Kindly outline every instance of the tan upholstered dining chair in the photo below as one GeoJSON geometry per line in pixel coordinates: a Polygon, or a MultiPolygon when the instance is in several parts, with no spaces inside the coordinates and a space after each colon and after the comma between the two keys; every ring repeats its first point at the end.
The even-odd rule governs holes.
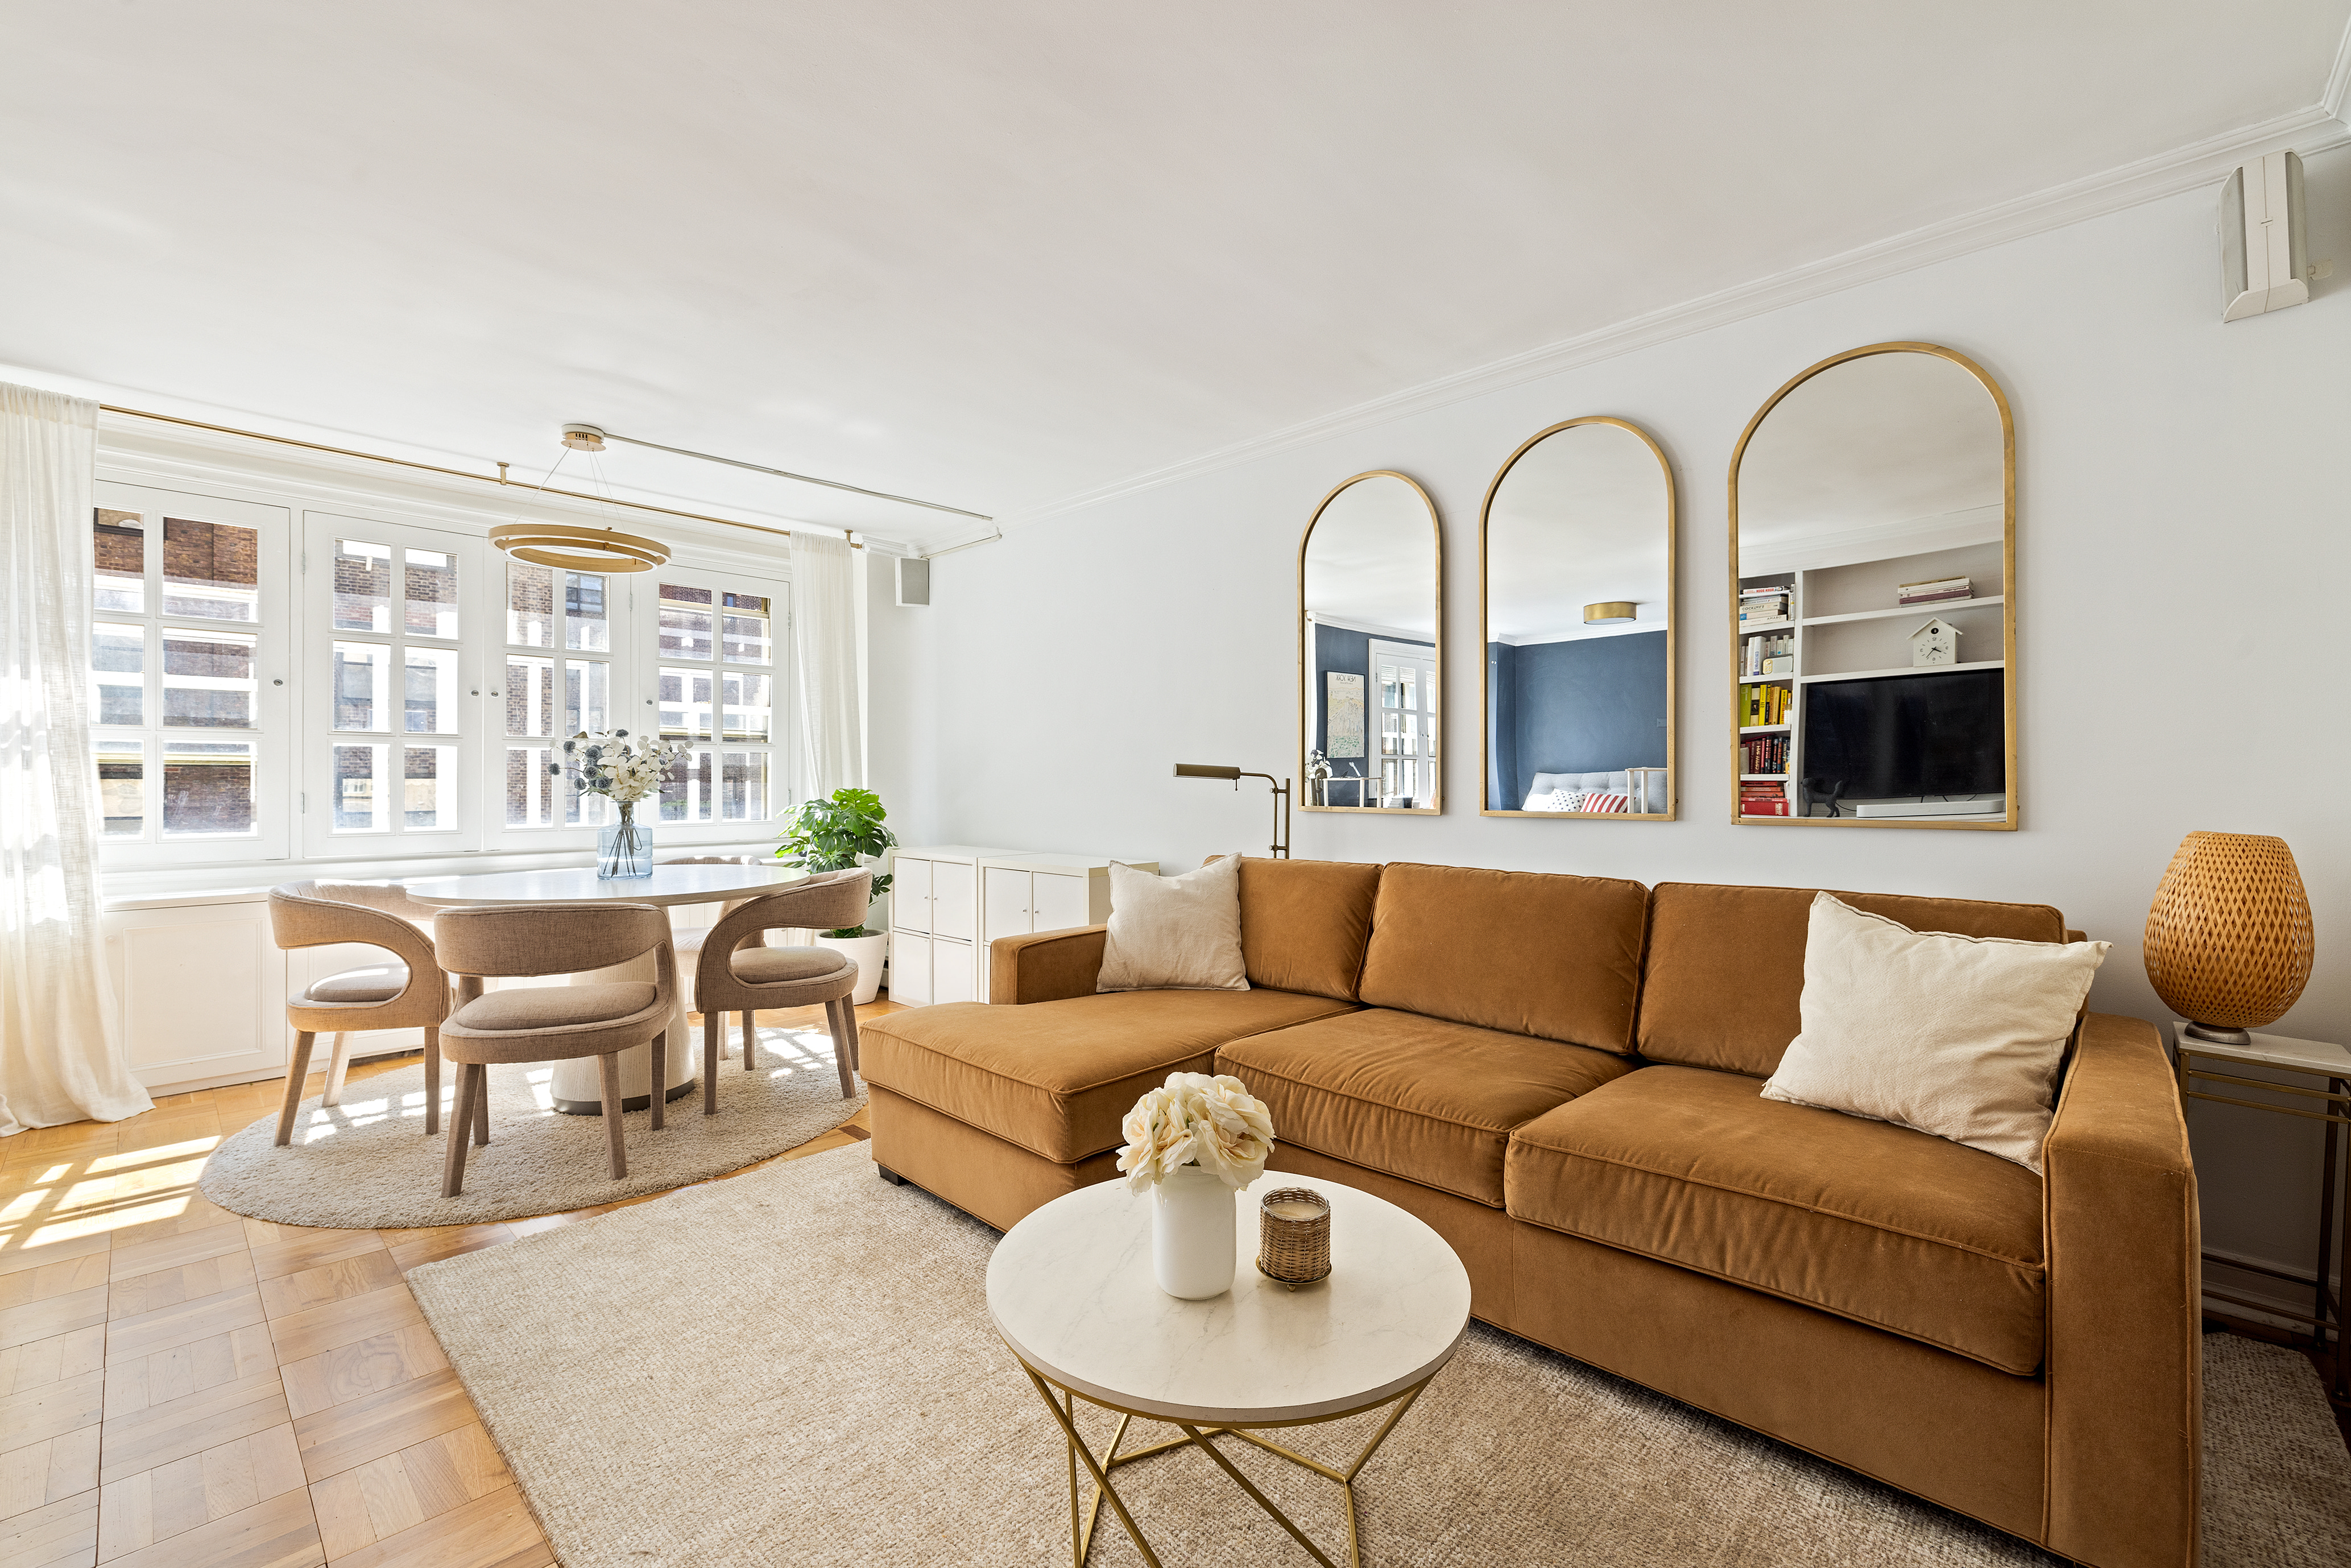
{"type": "Polygon", "coordinates": [[[436,1034],[449,1009],[449,984],[436,959],[434,940],[420,925],[439,912],[409,900],[399,887],[345,883],[300,882],[273,888],[268,898],[273,934],[277,947],[287,950],[348,944],[378,947],[391,954],[391,961],[340,973],[315,982],[287,999],[287,1019],[298,1034],[275,1141],[280,1147],[290,1144],[317,1034],[335,1035],[321,1103],[339,1104],[349,1061],[350,1032],[422,1027],[426,1083],[426,1133],[438,1132],[441,1056],[436,1034]]]}
{"type": "Polygon", "coordinates": [[[664,1125],[667,1031],[675,1007],[676,970],[667,914],[653,904],[615,903],[561,905],[493,904],[444,910],[435,921],[442,966],[458,979],[458,1005],[441,1029],[441,1048],[461,1069],[444,1166],[444,1197],[461,1193],[468,1143],[488,1144],[487,1065],[597,1057],[611,1173],[615,1180],[626,1176],[620,1052],[652,1044],[650,1123],[656,1131],[664,1125]],[[656,955],[656,980],[485,990],[483,979],[592,971],[628,962],[651,952],[656,955]]]}
{"type": "Polygon", "coordinates": [[[858,1044],[852,996],[858,978],[857,964],[843,952],[821,946],[769,947],[759,945],[767,930],[780,928],[830,930],[862,923],[871,904],[872,872],[861,869],[822,873],[751,900],[713,925],[702,944],[695,985],[704,1027],[705,1115],[716,1113],[716,1079],[726,1013],[741,1012],[745,1071],[757,1068],[755,1009],[824,1005],[844,1098],[853,1097],[858,1044]]]}
{"type": "MultiPolygon", "coordinates": [[[[700,948],[716,922],[713,925],[673,930],[684,1011],[699,1012],[695,986],[700,948]]],[[[773,856],[742,855],[680,855],[656,858],[656,865],[775,865],[773,856]]],[[[720,921],[741,907],[755,894],[724,903],[719,909],[720,921]]]]}

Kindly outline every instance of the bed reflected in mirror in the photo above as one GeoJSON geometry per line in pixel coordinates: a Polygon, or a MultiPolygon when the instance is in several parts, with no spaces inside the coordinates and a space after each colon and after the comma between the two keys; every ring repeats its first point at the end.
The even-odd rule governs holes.
{"type": "Polygon", "coordinates": [[[1417,484],[1399,474],[1382,470],[1351,477],[1329,495],[1310,521],[1300,550],[1302,810],[1434,812],[1441,809],[1441,578],[1437,519],[1433,503],[1417,484]]]}
{"type": "Polygon", "coordinates": [[[1669,468],[1653,439],[1627,422],[1594,415],[1546,429],[1513,453],[1489,488],[1481,531],[1485,738],[1482,814],[1663,821],[1674,817],[1674,496],[1669,468]]]}

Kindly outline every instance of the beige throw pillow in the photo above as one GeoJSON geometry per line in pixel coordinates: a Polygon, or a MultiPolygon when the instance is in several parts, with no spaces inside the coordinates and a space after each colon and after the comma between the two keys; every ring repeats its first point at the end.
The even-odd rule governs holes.
{"type": "Polygon", "coordinates": [[[2057,1069],[2095,971],[2111,945],[2102,942],[2055,944],[1918,932],[1820,893],[1811,907],[1800,1009],[1802,1028],[1762,1092],[1763,1097],[1884,1121],[1989,1152],[2040,1173],[2057,1069]]]}
{"type": "Polygon", "coordinates": [[[1181,876],[1166,878],[1116,863],[1109,867],[1112,908],[1097,990],[1102,992],[1151,988],[1249,989],[1241,949],[1238,896],[1239,855],[1233,853],[1181,876]]]}

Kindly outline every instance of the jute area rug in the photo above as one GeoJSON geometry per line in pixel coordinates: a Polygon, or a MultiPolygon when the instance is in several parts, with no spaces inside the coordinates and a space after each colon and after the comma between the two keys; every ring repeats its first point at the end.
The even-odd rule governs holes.
{"type": "MultiPolygon", "coordinates": [[[[566,1568],[688,1564],[1040,1564],[1068,1562],[1064,1446],[1038,1398],[987,1322],[983,1272],[997,1233],[914,1188],[886,1186],[862,1147],[835,1150],[411,1271],[407,1279],[566,1568]]],[[[1474,1325],[1469,1337],[1366,1469],[1360,1484],[1367,1564],[1575,1564],[1632,1567],[2057,1563],[2030,1545],[1526,1343],[1474,1325]]],[[[2214,1335],[2207,1339],[2207,1568],[2338,1568],[2351,1529],[2351,1464],[2308,1363],[2279,1348],[2214,1335]]],[[[1275,1568],[1310,1560],[1202,1455],[1182,1450],[1120,1470],[1119,1484],[1164,1563],[1275,1568]]],[[[1224,1438],[1235,1461],[1342,1562],[1345,1536],[1333,1487],[1224,1438]]],[[[1358,1447],[1375,1415],[1294,1434],[1298,1446],[1326,1459],[1358,1447]]],[[[1141,1561],[1106,1511],[1092,1562],[1125,1565],[1141,1561]]],[[[1131,1447],[1176,1434],[1138,1421],[1131,1447]]]]}
{"type": "Polygon", "coordinates": [[[720,1063],[718,1115],[704,1117],[702,1087],[666,1104],[664,1128],[652,1131],[649,1110],[624,1113],[627,1178],[611,1179],[602,1118],[556,1113],[549,1097],[552,1063],[517,1063],[490,1068],[490,1143],[469,1150],[463,1193],[454,1199],[440,1197],[449,1105],[457,1068],[443,1063],[444,1134],[425,1135],[423,1064],[350,1082],[339,1107],[307,1100],[298,1112],[293,1145],[275,1147],[276,1112],[253,1123],[214,1149],[199,1184],[205,1197],[235,1213],[282,1224],[354,1228],[425,1227],[478,1223],[572,1210],[671,1189],[732,1172],[809,1141],[854,1116],[866,1099],[861,1081],[854,1098],[842,1098],[829,1035],[821,1029],[762,1028],[758,1071],[745,1073],[739,1052],[720,1063]]]}

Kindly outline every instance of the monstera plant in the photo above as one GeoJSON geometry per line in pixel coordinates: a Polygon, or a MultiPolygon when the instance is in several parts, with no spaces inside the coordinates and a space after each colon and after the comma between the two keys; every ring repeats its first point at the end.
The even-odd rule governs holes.
{"type": "MultiPolygon", "coordinates": [[[[828,798],[803,800],[788,813],[777,858],[786,865],[818,873],[853,869],[883,854],[899,841],[885,825],[886,812],[879,797],[871,790],[843,787],[828,798]]],[[[830,938],[844,941],[882,936],[860,925],[826,933],[830,938]]],[[[872,878],[872,894],[877,898],[887,892],[893,878],[884,873],[872,878]]]]}

